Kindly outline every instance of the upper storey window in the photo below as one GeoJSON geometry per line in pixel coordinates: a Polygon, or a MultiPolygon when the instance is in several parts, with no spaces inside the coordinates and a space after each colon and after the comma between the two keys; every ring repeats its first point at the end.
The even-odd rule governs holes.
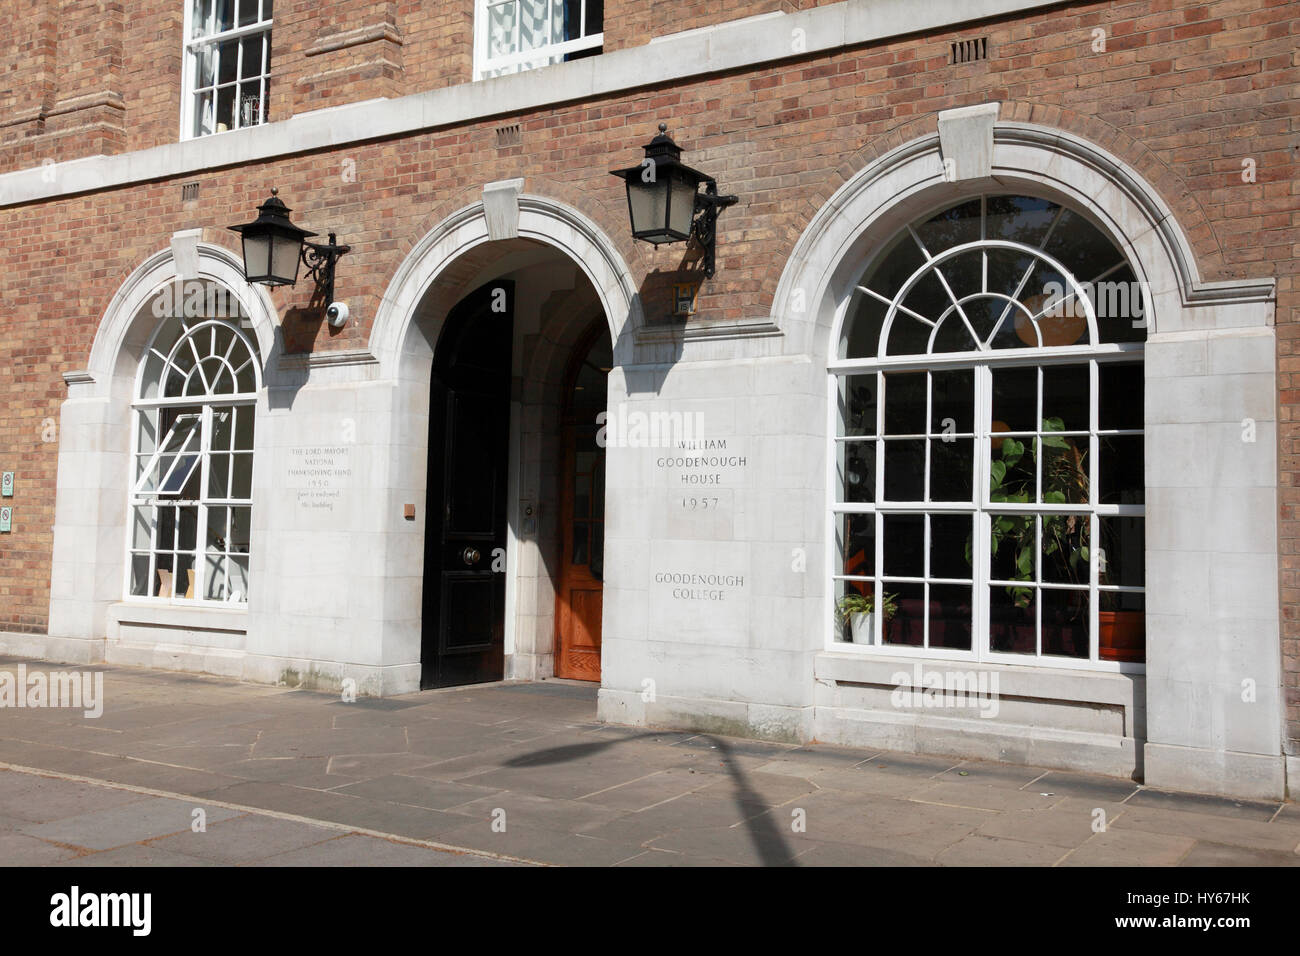
{"type": "Polygon", "coordinates": [[[253,126],[266,122],[270,88],[272,0],[188,0],[186,27],[182,137],[189,138],[253,126]]]}
{"type": "Polygon", "coordinates": [[[480,79],[518,72],[599,53],[603,40],[603,0],[476,0],[475,77],[480,79]]]}

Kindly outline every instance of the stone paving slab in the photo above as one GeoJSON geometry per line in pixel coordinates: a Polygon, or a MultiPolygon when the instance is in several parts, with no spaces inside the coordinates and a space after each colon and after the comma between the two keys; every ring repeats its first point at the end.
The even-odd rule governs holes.
{"type": "MultiPolygon", "coordinates": [[[[1300,814],[1294,805],[1150,790],[1132,781],[1022,765],[601,725],[595,719],[595,687],[574,682],[484,685],[344,703],[334,695],[205,677],[105,667],[105,712],[98,721],[69,710],[6,710],[0,723],[0,865],[494,865],[525,862],[596,866],[1229,865],[1289,866],[1300,862],[1300,814]],[[190,814],[198,806],[208,815],[206,832],[192,832],[190,814]]],[[[26,660],[28,669],[67,669],[26,660]]]]}

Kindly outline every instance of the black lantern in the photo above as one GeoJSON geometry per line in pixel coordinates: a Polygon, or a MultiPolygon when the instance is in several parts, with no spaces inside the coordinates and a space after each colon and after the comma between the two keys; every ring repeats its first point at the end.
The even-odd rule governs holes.
{"type": "Polygon", "coordinates": [[[629,211],[634,238],[657,245],[690,240],[693,235],[705,251],[705,275],[714,276],[714,246],[716,218],[720,210],[737,202],[736,196],[718,196],[715,179],[680,162],[681,149],[667,134],[667,126],[661,122],[658,135],[644,147],[645,157],[639,165],[611,173],[625,180],[629,211]],[[700,184],[705,184],[705,193],[698,192],[700,184]]]}
{"type": "Polygon", "coordinates": [[[334,266],[337,258],[351,250],[349,246],[336,244],[336,235],[330,232],[328,245],[308,242],[307,238],[317,234],[294,225],[289,218],[290,209],[277,197],[278,190],[273,188],[271,197],[258,208],[258,217],[252,223],[228,227],[242,237],[245,277],[248,282],[271,286],[296,285],[300,263],[306,265],[316,284],[318,294],[327,303],[333,300],[334,266]]]}

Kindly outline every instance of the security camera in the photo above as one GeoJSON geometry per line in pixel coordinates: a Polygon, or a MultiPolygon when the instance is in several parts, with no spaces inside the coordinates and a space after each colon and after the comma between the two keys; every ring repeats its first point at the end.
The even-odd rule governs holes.
{"type": "Polygon", "coordinates": [[[326,316],[329,323],[332,327],[339,328],[343,327],[346,323],[349,317],[350,312],[346,302],[331,302],[326,311],[326,316]]]}

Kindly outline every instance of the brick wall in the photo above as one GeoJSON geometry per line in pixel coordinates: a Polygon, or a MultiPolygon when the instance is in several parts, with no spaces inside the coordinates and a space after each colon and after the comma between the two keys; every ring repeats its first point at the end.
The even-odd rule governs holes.
{"type": "MultiPolygon", "coordinates": [[[[124,277],[178,229],[205,226],[207,239],[233,245],[224,225],[249,219],[272,181],[303,224],[320,231],[338,225],[355,251],[340,266],[339,284],[358,321],[338,334],[295,313],[285,321],[310,323],[300,333],[318,349],[363,347],[383,289],[412,245],[443,216],[477,198],[484,181],[523,176],[529,188],[577,206],[616,240],[638,280],[680,264],[680,246],[656,251],[629,241],[623,195],[606,171],[633,161],[659,121],[667,122],[691,163],[710,171],[742,202],[722,215],[718,276],[700,301],[703,318],[764,316],[782,265],[816,207],[874,155],[934,127],[935,111],[990,100],[1003,102],[1003,115],[1073,130],[1121,157],[1152,181],[1189,235],[1205,279],[1276,276],[1278,284],[1282,624],[1291,747],[1300,750],[1300,513],[1300,326],[1296,322],[1299,243],[1300,65],[1293,38],[1300,33],[1300,6],[1286,0],[1146,0],[1067,4],[958,31],[989,37],[990,60],[949,67],[951,31],[895,41],[429,133],[279,160],[262,166],[200,173],[201,201],[182,206],[179,181],[157,182],[0,211],[0,347],[11,360],[0,366],[0,463],[19,472],[21,495],[14,533],[0,541],[0,628],[41,631],[47,615],[56,445],[42,440],[42,422],[56,418],[65,390],[58,373],[83,367],[98,321],[124,277]],[[518,121],[521,145],[497,150],[494,127],[518,121]],[[1242,181],[1243,160],[1255,161],[1255,182],[1242,181]],[[1093,51],[1095,30],[1104,30],[1105,52],[1093,51]],[[340,174],[354,163],[355,182],[340,174]]],[[[471,18],[466,5],[367,2],[367,16],[400,29],[400,76],[381,78],[403,92],[468,79],[471,18]]],[[[142,146],[175,139],[177,83],[146,83],[128,53],[121,73],[129,143],[142,146]]],[[[18,22],[38,39],[6,39],[32,76],[48,78],[48,4],[25,3],[18,22]]],[[[302,77],[318,60],[343,69],[349,97],[363,96],[367,82],[348,48],[301,59],[302,77]]],[[[126,51],[146,22],[154,53],[177,48],[175,37],[141,10],[126,19],[126,51]]],[[[276,33],[287,64],[333,26],[302,17],[299,41],[276,33]]],[[[680,3],[679,29],[709,8],[731,15],[791,5],[680,3]]],[[[659,29],[655,5],[644,5],[642,32],[659,29]]],[[[282,315],[299,303],[294,293],[276,292],[282,315]]],[[[303,83],[304,102],[326,101],[325,91],[303,83]]],[[[308,6],[285,1],[287,22],[308,6]]],[[[285,78],[284,97],[300,96],[285,78]]]]}

